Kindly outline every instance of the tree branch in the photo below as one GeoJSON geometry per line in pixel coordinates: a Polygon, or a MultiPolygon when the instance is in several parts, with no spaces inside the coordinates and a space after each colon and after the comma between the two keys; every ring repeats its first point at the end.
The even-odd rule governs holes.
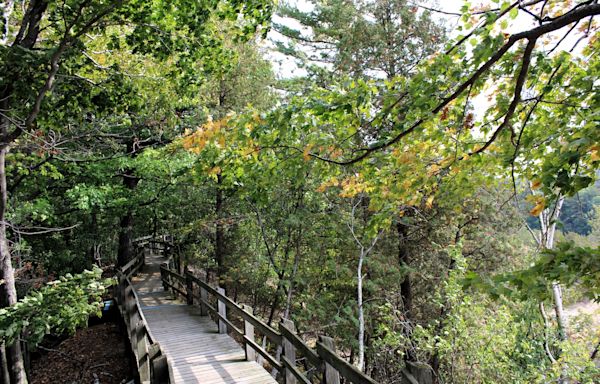
{"type": "MultiPolygon", "coordinates": [[[[459,85],[452,94],[443,99],[437,106],[430,111],[430,115],[435,115],[438,113],[451,102],[457,98],[474,83],[506,54],[517,42],[527,39],[529,43],[526,49],[526,53],[530,58],[532,53],[527,48],[532,51],[536,40],[541,36],[557,30],[580,20],[584,18],[600,14],[600,4],[593,3],[577,7],[547,23],[527,31],[522,32],[511,35],[506,43],[489,59],[481,66],[464,82],[459,85]]],[[[420,118],[406,129],[398,134],[390,140],[362,149],[363,153],[351,159],[339,161],[324,157],[314,153],[309,153],[310,156],[319,160],[338,165],[350,165],[361,161],[371,155],[373,152],[384,149],[398,142],[403,138],[408,135],[425,122],[427,118],[420,118]]],[[[526,78],[527,70],[523,71],[523,66],[519,78],[523,77],[520,83],[518,80],[515,89],[515,95],[517,90],[522,90],[523,84],[526,78]]],[[[510,116],[507,116],[498,130],[494,133],[493,138],[495,140],[501,130],[505,128],[509,122],[510,116]]],[[[517,101],[514,98],[510,110],[516,108],[517,101]]],[[[483,146],[485,150],[493,140],[483,146]]],[[[529,60],[527,61],[526,70],[529,66],[529,60]]]]}

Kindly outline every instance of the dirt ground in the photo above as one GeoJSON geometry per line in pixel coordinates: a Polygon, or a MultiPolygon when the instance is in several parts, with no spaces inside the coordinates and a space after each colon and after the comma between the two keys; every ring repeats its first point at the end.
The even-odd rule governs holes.
{"type": "Polygon", "coordinates": [[[75,335],[63,341],[59,345],[44,351],[42,356],[31,361],[31,375],[30,380],[32,384],[62,383],[69,384],[117,384],[126,383],[131,380],[131,373],[129,365],[129,356],[125,346],[125,341],[116,324],[112,323],[105,323],[78,330],[75,335]]]}
{"type": "Polygon", "coordinates": [[[590,317],[594,326],[600,329],[600,303],[593,302],[588,300],[580,302],[570,305],[565,308],[565,314],[569,320],[574,319],[579,316],[586,315],[590,317]]]}

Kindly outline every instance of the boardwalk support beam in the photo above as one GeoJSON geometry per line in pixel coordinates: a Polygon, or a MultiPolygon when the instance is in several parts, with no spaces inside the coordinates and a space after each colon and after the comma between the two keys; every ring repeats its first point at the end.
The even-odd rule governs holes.
{"type": "MultiPolygon", "coordinates": [[[[338,371],[324,359],[325,361],[325,372],[324,374],[325,384],[340,384],[340,375],[338,371]]],[[[331,351],[335,351],[334,340],[330,337],[324,336],[320,336],[319,339],[321,344],[331,351]]],[[[324,352],[323,354],[324,349],[320,348],[318,344],[317,353],[323,358],[324,352]]]]}
{"type": "MultiPolygon", "coordinates": [[[[296,377],[293,372],[291,368],[295,367],[296,357],[296,350],[294,346],[291,341],[284,336],[282,339],[283,353],[284,357],[289,361],[292,367],[288,367],[284,364],[285,369],[284,374],[285,384],[296,384],[297,382],[296,377]]],[[[292,320],[284,319],[281,322],[283,327],[287,328],[290,332],[295,333],[296,331],[295,325],[292,320]]]]}
{"type": "MultiPolygon", "coordinates": [[[[245,337],[253,342],[255,341],[254,325],[248,321],[244,319],[244,333],[245,337]]],[[[251,361],[256,361],[256,352],[253,348],[250,343],[245,343],[246,360],[251,361]]],[[[253,311],[251,306],[246,305],[241,306],[246,313],[252,314],[253,311]]]]}
{"type": "MultiPolygon", "coordinates": [[[[226,322],[221,319],[227,319],[226,312],[226,304],[219,298],[217,298],[218,302],[218,312],[220,316],[218,321],[218,325],[219,333],[222,334],[226,334],[227,332],[227,326],[226,322]]],[[[225,296],[225,292],[224,288],[218,287],[217,287],[216,291],[224,296],[225,296]]]]}
{"type": "Polygon", "coordinates": [[[194,294],[193,285],[193,281],[192,276],[189,271],[185,271],[186,289],[186,300],[188,305],[193,305],[193,292],[194,294]]]}

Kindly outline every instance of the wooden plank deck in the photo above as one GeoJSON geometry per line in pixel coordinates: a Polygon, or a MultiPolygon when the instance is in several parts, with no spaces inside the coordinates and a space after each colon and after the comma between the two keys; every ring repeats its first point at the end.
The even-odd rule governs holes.
{"type": "Polygon", "coordinates": [[[277,383],[271,375],[255,362],[246,361],[244,351],[232,338],[225,334],[219,334],[217,326],[208,316],[200,316],[197,306],[189,306],[181,301],[173,299],[171,294],[163,290],[160,274],[160,263],[165,260],[156,254],[146,257],[146,264],[141,272],[132,281],[141,303],[143,312],[151,332],[168,359],[174,383],[233,384],[273,384],[277,383]]]}

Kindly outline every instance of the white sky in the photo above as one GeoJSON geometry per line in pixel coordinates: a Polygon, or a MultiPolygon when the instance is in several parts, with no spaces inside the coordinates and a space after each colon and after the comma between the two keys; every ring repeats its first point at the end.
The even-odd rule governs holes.
{"type": "MultiPolygon", "coordinates": [[[[294,62],[284,55],[278,52],[270,51],[268,55],[273,64],[276,74],[282,78],[286,78],[298,76],[302,76],[306,72],[297,67],[294,62]]],[[[464,0],[442,0],[441,2],[433,1],[434,8],[449,12],[459,13],[464,0]]],[[[312,4],[304,0],[281,0],[291,4],[296,5],[298,9],[304,12],[309,12],[314,8],[312,4]]],[[[277,23],[284,24],[295,29],[300,29],[301,25],[293,19],[279,17],[278,15],[273,15],[273,21],[277,23]]],[[[446,22],[449,29],[457,25],[458,17],[447,17],[439,14],[435,14],[446,22]]],[[[272,31],[268,34],[268,39],[279,41],[286,40],[279,33],[272,31]]],[[[308,31],[303,29],[303,32],[311,33],[308,31]]]]}
{"type": "MultiPolygon", "coordinates": [[[[280,78],[287,78],[305,75],[303,70],[297,67],[294,61],[281,53],[270,50],[267,55],[272,62],[276,73],[280,78]]],[[[426,2],[434,8],[447,12],[456,13],[460,13],[460,9],[465,1],[461,0],[439,0],[426,2]]],[[[529,29],[535,26],[533,19],[521,12],[518,17],[510,23],[507,32],[514,33],[529,29]]],[[[458,16],[445,15],[433,12],[433,17],[438,18],[445,24],[448,30],[450,37],[455,37],[458,33],[455,29],[459,23],[458,16]]],[[[308,12],[312,10],[314,6],[305,0],[282,0],[295,5],[302,11],[308,12]]],[[[298,29],[302,26],[293,20],[288,18],[285,19],[275,15],[272,20],[278,23],[285,24],[292,28],[298,29]]],[[[568,38],[561,44],[561,48],[569,49],[573,45],[577,38],[575,34],[568,38]]],[[[267,38],[274,41],[281,41],[286,39],[275,31],[271,31],[267,38]]],[[[482,0],[477,4],[482,6],[491,4],[491,0],[482,0]]],[[[271,42],[266,43],[267,48],[274,46],[271,42]]],[[[310,34],[310,31],[304,29],[305,34],[310,34]]],[[[583,42],[578,48],[583,47],[583,42]]]]}

